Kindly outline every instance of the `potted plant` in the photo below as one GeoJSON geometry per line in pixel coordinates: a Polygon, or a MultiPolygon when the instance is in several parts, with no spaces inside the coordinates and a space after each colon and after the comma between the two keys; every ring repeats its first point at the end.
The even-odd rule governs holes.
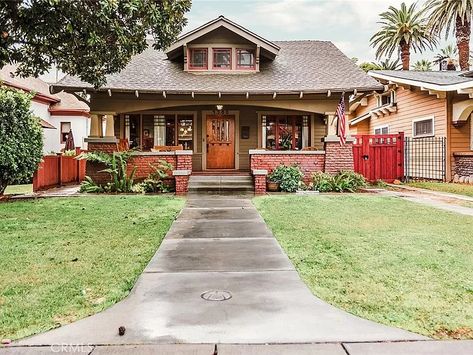
{"type": "Polygon", "coordinates": [[[280,182],[278,181],[277,176],[274,175],[274,170],[273,173],[269,174],[268,177],[267,186],[267,190],[271,192],[275,192],[279,191],[280,182]]]}

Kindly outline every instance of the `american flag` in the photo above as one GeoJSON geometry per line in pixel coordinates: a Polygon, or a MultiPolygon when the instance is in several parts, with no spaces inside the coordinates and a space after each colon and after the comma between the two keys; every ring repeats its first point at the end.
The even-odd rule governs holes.
{"type": "Polygon", "coordinates": [[[345,100],[344,102],[345,93],[342,93],[342,95],[339,103],[336,110],[336,115],[338,118],[338,127],[337,131],[340,140],[340,144],[343,145],[346,143],[346,125],[345,104],[345,100]]]}

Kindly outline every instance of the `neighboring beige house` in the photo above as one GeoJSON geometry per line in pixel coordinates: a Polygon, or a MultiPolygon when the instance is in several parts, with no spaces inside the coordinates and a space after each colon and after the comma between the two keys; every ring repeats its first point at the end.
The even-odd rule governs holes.
{"type": "Polygon", "coordinates": [[[60,152],[64,147],[65,140],[70,130],[72,130],[76,147],[87,149],[87,144],[84,139],[88,136],[90,125],[89,108],[86,103],[81,101],[71,94],[63,92],[59,92],[56,94],[51,94],[49,90],[49,84],[38,78],[29,77],[24,79],[13,75],[17,67],[10,65],[6,65],[0,71],[0,83],[10,87],[16,88],[28,92],[34,92],[35,96],[32,98],[31,108],[34,114],[40,118],[43,127],[44,141],[43,151],[46,155],[52,152],[60,152]]]}
{"type": "Polygon", "coordinates": [[[368,93],[357,96],[350,104],[350,134],[387,134],[404,132],[413,151],[410,157],[406,155],[406,160],[411,159],[415,166],[411,173],[417,178],[438,178],[437,173],[431,171],[444,160],[445,164],[445,179],[449,181],[456,175],[464,181],[466,177],[473,176],[473,128],[471,116],[473,109],[473,79],[470,74],[452,71],[429,72],[407,71],[372,71],[368,74],[385,86],[384,92],[368,93]],[[444,148],[440,145],[445,141],[444,148]]]}
{"type": "Polygon", "coordinates": [[[329,41],[270,41],[221,16],[185,34],[164,52],[155,50],[150,46],[142,53],[134,57],[124,70],[117,74],[108,76],[106,85],[98,90],[74,77],[68,76],[52,87],[54,91],[85,92],[91,96],[92,127],[88,145],[97,149],[114,149],[114,145],[135,147],[151,156],[155,151],[177,148],[191,153],[193,172],[208,172],[261,170],[251,166],[251,156],[266,151],[291,153],[299,156],[324,155],[327,142],[338,142],[334,114],[342,93],[366,93],[382,89],[381,85],[361,70],[329,41]],[[101,125],[102,120],[107,122],[104,130],[101,125]]]}

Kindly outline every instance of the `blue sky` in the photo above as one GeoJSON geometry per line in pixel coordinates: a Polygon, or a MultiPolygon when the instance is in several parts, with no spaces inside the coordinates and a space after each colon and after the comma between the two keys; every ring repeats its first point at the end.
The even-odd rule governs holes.
{"type": "MultiPolygon", "coordinates": [[[[270,40],[318,39],[323,40],[332,40],[348,57],[356,57],[363,61],[371,61],[375,60],[374,49],[369,46],[369,39],[378,28],[379,13],[387,10],[390,5],[399,7],[403,0],[261,0],[193,0],[192,8],[188,15],[189,22],[186,30],[194,28],[218,16],[223,15],[262,36],[270,40]]],[[[433,59],[433,53],[429,52],[424,54],[413,54],[414,61],[421,58],[433,59]]],[[[404,0],[409,5],[415,1],[409,0],[404,0]]],[[[420,0],[418,7],[425,1],[420,0]]],[[[451,38],[449,42],[455,42],[451,38]]]]}

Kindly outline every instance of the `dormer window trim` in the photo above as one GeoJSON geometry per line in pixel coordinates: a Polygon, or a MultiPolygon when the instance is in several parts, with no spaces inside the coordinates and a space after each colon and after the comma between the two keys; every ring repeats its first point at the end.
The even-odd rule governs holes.
{"type": "Polygon", "coordinates": [[[212,64],[211,66],[212,70],[217,71],[224,71],[233,70],[233,48],[229,47],[224,48],[220,47],[213,47],[212,50],[212,64]],[[219,53],[226,53],[224,52],[229,52],[229,66],[225,67],[226,66],[215,66],[218,65],[222,65],[222,63],[220,64],[216,64],[216,58],[219,53]]]}
{"type": "Polygon", "coordinates": [[[191,70],[202,70],[207,71],[209,67],[209,61],[208,48],[204,47],[196,47],[194,48],[189,48],[188,51],[188,69],[191,70]],[[205,61],[204,59],[205,66],[195,66],[195,64],[193,60],[194,58],[193,53],[199,51],[205,53],[205,61]]]}
{"type": "Polygon", "coordinates": [[[236,48],[235,51],[235,58],[236,58],[235,62],[236,70],[245,70],[252,71],[256,69],[256,50],[252,48],[236,48]],[[252,55],[253,61],[251,65],[252,66],[248,66],[239,64],[239,54],[241,51],[245,51],[251,53],[252,55]]]}

